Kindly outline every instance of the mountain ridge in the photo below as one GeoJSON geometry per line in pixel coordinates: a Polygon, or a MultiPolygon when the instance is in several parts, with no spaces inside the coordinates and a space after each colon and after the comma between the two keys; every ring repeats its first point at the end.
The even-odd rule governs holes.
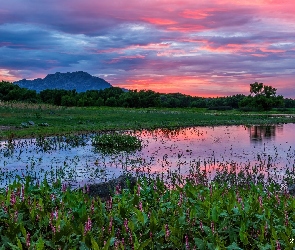
{"type": "Polygon", "coordinates": [[[112,85],[103,79],[98,77],[93,76],[86,72],[82,71],[78,71],[74,72],[70,72],[64,73],[57,72],[53,74],[49,74],[44,78],[38,78],[33,80],[29,80],[23,79],[13,83],[23,88],[32,89],[30,90],[35,90],[39,92],[46,89],[59,89],[72,90],[76,89],[77,92],[84,92],[88,90],[98,90],[112,87],[112,85]]]}

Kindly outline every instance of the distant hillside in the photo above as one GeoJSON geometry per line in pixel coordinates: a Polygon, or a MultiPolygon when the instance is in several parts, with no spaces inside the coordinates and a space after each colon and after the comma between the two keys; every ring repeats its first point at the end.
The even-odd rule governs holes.
{"type": "Polygon", "coordinates": [[[85,72],[81,71],[69,73],[62,73],[58,72],[54,74],[49,74],[43,79],[40,78],[32,80],[28,80],[24,79],[13,83],[23,88],[27,88],[39,92],[46,89],[60,89],[71,90],[76,89],[77,92],[84,92],[88,90],[98,90],[112,87],[112,85],[103,79],[91,75],[85,72]]]}

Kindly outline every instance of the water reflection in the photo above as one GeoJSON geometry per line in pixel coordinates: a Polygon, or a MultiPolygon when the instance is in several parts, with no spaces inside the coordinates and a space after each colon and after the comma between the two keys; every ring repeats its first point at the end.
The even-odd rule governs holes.
{"type": "Polygon", "coordinates": [[[281,134],[283,131],[283,125],[269,125],[263,126],[255,125],[249,127],[250,136],[250,140],[255,142],[260,141],[267,140],[271,140],[275,138],[276,134],[280,132],[281,134]]]}
{"type": "Polygon", "coordinates": [[[275,126],[254,126],[250,127],[238,126],[198,127],[183,128],[172,130],[163,129],[135,131],[126,132],[137,136],[142,140],[143,146],[142,150],[129,153],[124,152],[113,155],[106,155],[96,152],[91,144],[92,135],[86,135],[80,138],[67,138],[68,142],[52,138],[18,140],[13,142],[4,141],[0,143],[0,186],[6,185],[14,179],[16,175],[30,175],[40,180],[46,176],[53,179],[60,174],[64,180],[70,180],[77,183],[94,182],[100,182],[118,176],[125,171],[130,171],[134,173],[155,174],[164,174],[176,172],[185,175],[192,175],[195,170],[191,170],[194,166],[214,177],[219,170],[226,169],[231,170],[234,166],[236,171],[243,169],[250,173],[258,171],[272,175],[279,179],[283,178],[287,169],[292,170],[295,165],[295,138],[293,134],[295,124],[286,124],[275,126]]]}

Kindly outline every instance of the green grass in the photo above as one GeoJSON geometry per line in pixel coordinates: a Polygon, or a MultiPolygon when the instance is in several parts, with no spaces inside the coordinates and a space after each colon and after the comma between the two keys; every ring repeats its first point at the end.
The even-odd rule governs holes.
{"type": "MultiPolygon", "coordinates": [[[[120,108],[100,107],[82,108],[76,107],[70,108],[53,106],[41,104],[9,103],[0,103],[0,126],[8,126],[6,130],[0,128],[0,139],[32,137],[54,135],[70,134],[111,130],[142,129],[167,128],[194,126],[238,125],[257,124],[269,124],[295,122],[295,117],[271,116],[273,114],[281,114],[281,111],[275,111],[259,113],[255,112],[241,112],[233,110],[217,112],[204,109],[174,109],[154,108],[140,109],[120,108]],[[35,126],[21,127],[21,123],[26,123],[33,120],[35,126]],[[45,123],[49,124],[49,127],[40,125],[45,123]]],[[[291,109],[283,112],[295,115],[295,110],[291,109]]]]}

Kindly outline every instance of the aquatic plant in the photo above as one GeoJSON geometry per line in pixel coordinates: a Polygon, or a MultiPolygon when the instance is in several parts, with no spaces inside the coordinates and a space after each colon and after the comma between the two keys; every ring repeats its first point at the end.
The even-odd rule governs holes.
{"type": "Polygon", "coordinates": [[[133,190],[127,189],[122,190],[118,187],[114,196],[103,202],[98,197],[90,197],[87,193],[87,188],[72,190],[58,180],[51,185],[45,181],[38,183],[28,179],[24,182],[17,181],[0,191],[0,243],[2,247],[16,249],[70,249],[74,248],[93,249],[280,249],[291,249],[295,247],[294,236],[295,218],[294,214],[295,198],[271,184],[266,190],[260,185],[251,185],[244,187],[221,185],[213,182],[208,185],[187,183],[170,190],[159,178],[153,179],[141,178],[133,190]]]}
{"type": "Polygon", "coordinates": [[[92,145],[97,149],[105,153],[112,153],[122,151],[130,152],[136,150],[141,149],[142,145],[141,144],[141,140],[139,139],[135,136],[127,134],[111,133],[107,133],[109,134],[104,134],[95,136],[92,140],[92,145]]]}

